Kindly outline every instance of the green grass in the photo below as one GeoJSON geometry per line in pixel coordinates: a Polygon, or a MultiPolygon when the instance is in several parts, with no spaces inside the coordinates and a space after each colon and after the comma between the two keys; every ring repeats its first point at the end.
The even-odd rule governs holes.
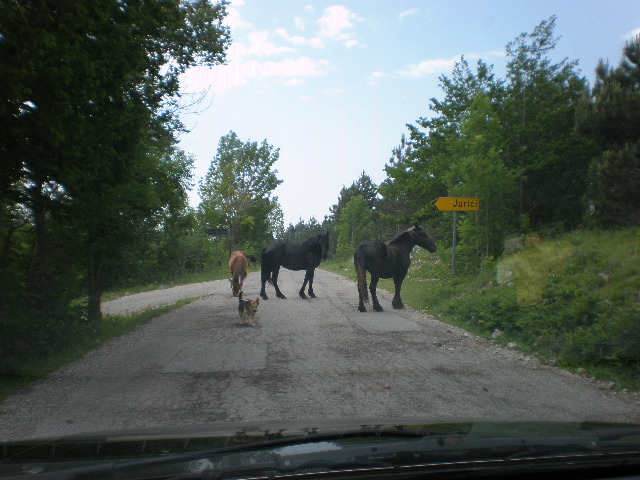
{"type": "Polygon", "coordinates": [[[10,375],[0,375],[0,400],[32,382],[74,360],[81,357],[91,350],[97,348],[115,338],[133,331],[157,317],[193,302],[196,298],[180,300],[174,304],[155,308],[149,308],[143,311],[130,315],[115,315],[105,316],[98,329],[88,332],[84,330],[74,335],[73,341],[68,341],[64,347],[59,349],[56,353],[45,358],[22,362],[18,371],[10,375]]]}
{"type": "MultiPolygon", "coordinates": [[[[409,273],[403,284],[402,297],[405,304],[417,310],[435,315],[441,320],[489,338],[498,330],[503,334],[495,340],[504,344],[515,344],[519,350],[564,367],[589,374],[599,379],[615,382],[615,388],[640,390],[640,227],[610,231],[579,231],[551,239],[544,239],[539,243],[485,264],[483,272],[475,275],[453,275],[450,268],[450,252],[444,251],[432,255],[420,249],[413,258],[409,273]]],[[[355,280],[352,260],[326,262],[321,267],[355,280]]],[[[393,292],[393,282],[386,280],[379,283],[380,288],[393,292]]]]}

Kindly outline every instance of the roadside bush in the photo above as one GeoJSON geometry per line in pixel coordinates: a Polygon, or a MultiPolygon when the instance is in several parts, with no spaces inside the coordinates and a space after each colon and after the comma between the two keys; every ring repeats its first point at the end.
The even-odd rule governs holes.
{"type": "Polygon", "coordinates": [[[70,307],[66,310],[60,309],[53,309],[45,315],[38,309],[31,309],[22,307],[17,313],[5,308],[0,323],[0,329],[4,332],[0,339],[0,372],[2,376],[39,374],[41,364],[60,352],[89,335],[91,331],[90,323],[86,319],[86,314],[81,307],[70,307]]]}
{"type": "Polygon", "coordinates": [[[640,312],[636,309],[624,309],[616,314],[613,308],[608,310],[608,315],[604,315],[596,322],[591,325],[581,326],[567,335],[567,340],[562,352],[562,359],[569,364],[579,365],[586,362],[595,364],[619,366],[640,365],[640,312]]]}
{"type": "Polygon", "coordinates": [[[512,288],[491,288],[482,293],[472,300],[451,304],[448,310],[460,320],[474,328],[474,330],[490,334],[497,329],[514,333],[519,329],[519,323],[522,312],[517,302],[515,292],[512,288]]]}

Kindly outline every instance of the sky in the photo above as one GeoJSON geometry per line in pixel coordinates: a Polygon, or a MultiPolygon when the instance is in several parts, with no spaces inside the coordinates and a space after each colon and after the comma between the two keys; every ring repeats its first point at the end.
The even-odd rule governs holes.
{"type": "MultiPolygon", "coordinates": [[[[225,65],[191,68],[182,79],[183,98],[200,100],[183,111],[180,118],[189,132],[182,135],[179,147],[194,157],[196,182],[206,175],[221,137],[233,130],[242,141],[265,141],[279,149],[279,159],[273,166],[283,183],[274,191],[283,210],[285,226],[314,218],[321,222],[337,202],[342,188],[349,186],[365,172],[377,186],[386,178],[384,168],[409,125],[430,114],[430,98],[443,99],[439,76],[451,74],[454,63],[464,56],[474,68],[478,58],[491,65],[499,78],[505,78],[506,45],[524,32],[531,33],[541,21],[557,16],[555,34],[561,38],[551,56],[554,61],[577,60],[579,73],[593,83],[595,67],[601,57],[617,66],[626,41],[640,32],[640,0],[508,0],[491,1],[361,0],[357,1],[231,0],[225,24],[229,26],[232,41],[225,65]]],[[[200,201],[196,186],[190,194],[190,203],[196,207],[200,201]]]]}

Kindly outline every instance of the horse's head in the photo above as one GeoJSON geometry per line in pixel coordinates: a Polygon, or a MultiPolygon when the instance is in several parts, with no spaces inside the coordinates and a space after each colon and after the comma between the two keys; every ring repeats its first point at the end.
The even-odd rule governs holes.
{"type": "Polygon", "coordinates": [[[329,246],[329,232],[327,232],[323,234],[318,234],[318,240],[321,250],[321,255],[323,260],[326,260],[328,256],[329,246]]]}
{"type": "Polygon", "coordinates": [[[408,230],[411,232],[415,244],[421,247],[426,249],[432,253],[436,251],[436,245],[433,241],[429,236],[425,230],[424,230],[416,224],[408,230]]]}

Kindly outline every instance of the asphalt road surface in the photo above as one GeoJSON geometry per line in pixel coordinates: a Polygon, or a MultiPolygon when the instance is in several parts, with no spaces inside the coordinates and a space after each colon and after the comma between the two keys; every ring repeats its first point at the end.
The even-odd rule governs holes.
{"type": "MultiPolygon", "coordinates": [[[[555,368],[407,308],[398,312],[391,309],[389,294],[380,295],[385,312],[358,312],[355,283],[318,269],[313,287],[319,298],[304,300],[296,296],[304,274],[282,269],[279,284],[288,299],[276,299],[273,288],[267,285],[268,301],[260,301],[257,327],[240,326],[236,300],[226,280],[135,295],[104,304],[104,313],[129,312],[182,297],[201,297],[195,302],[160,317],[136,331],[111,342],[51,374],[0,403],[0,441],[55,436],[87,432],[151,427],[200,425],[221,421],[245,421],[372,417],[420,417],[435,421],[480,419],[503,420],[595,420],[640,422],[640,404],[636,397],[612,391],[586,377],[555,368]]],[[[245,298],[259,296],[259,272],[251,271],[244,285],[245,298]]]]}

